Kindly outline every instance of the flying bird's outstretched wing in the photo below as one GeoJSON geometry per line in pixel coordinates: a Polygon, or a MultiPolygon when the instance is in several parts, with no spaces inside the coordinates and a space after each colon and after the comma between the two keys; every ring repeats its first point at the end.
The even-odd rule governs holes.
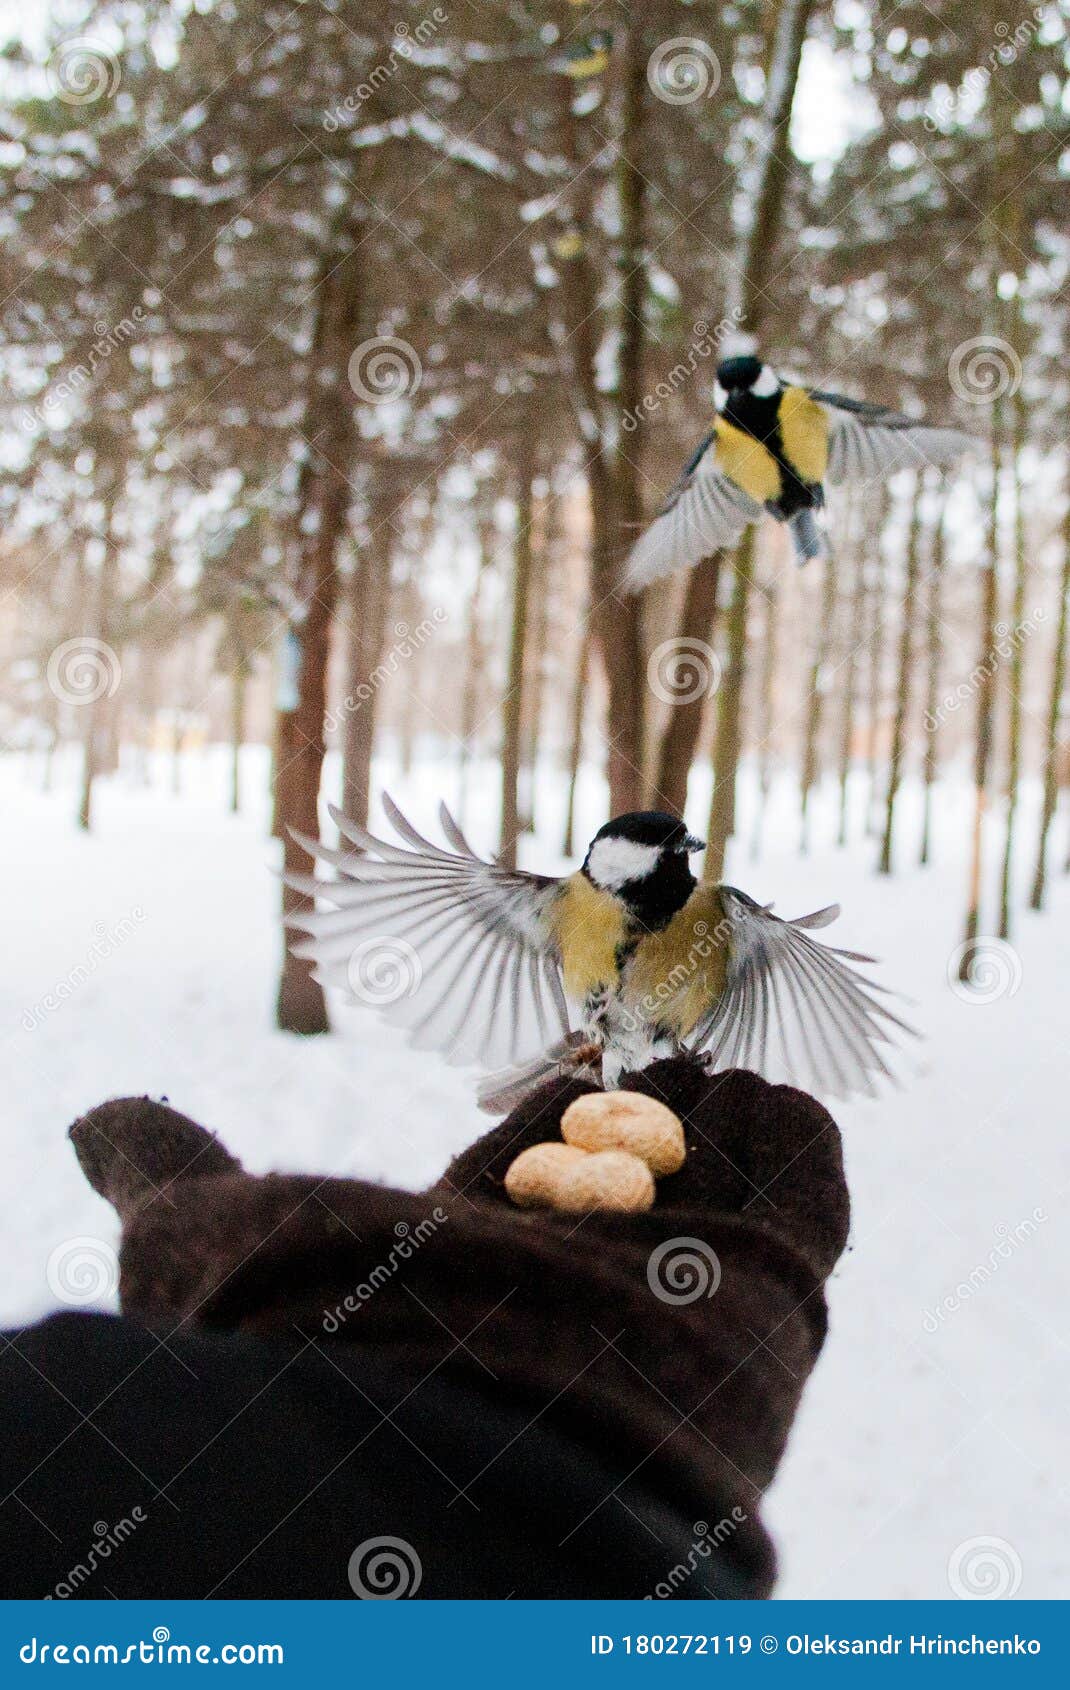
{"type": "Polygon", "coordinates": [[[741,1067],[841,1098],[857,1092],[872,1093],[876,1075],[893,1076],[880,1047],[891,1043],[895,1032],[914,1034],[913,1030],[885,1005],[886,991],[852,965],[872,963],[874,959],[815,942],[810,931],[828,925],[840,913],[837,905],[794,920],[782,920],[735,888],[701,886],[695,893],[719,905],[723,926],[716,930],[728,946],[724,985],[692,1030],[688,1043],[696,1051],[705,1049],[716,1069],[741,1067]]]}
{"type": "Polygon", "coordinates": [[[829,424],[828,466],[825,478],[831,483],[856,482],[885,477],[902,468],[950,467],[975,444],[971,436],[957,429],[932,426],[891,409],[823,391],[811,390],[810,397],[821,405],[829,424]]]}
{"type": "Polygon", "coordinates": [[[310,936],[292,948],[295,954],[315,960],[317,979],[348,987],[354,1001],[379,1008],[386,1018],[409,1028],[416,1046],[439,1049],[450,1061],[495,1066],[529,1055],[569,1033],[569,1017],[550,915],[561,882],[481,860],[473,851],[443,804],[439,813],[450,851],[421,837],[384,793],[384,809],[407,849],[382,841],[331,807],[340,835],[357,848],[333,850],[302,836],[299,841],[311,854],[338,869],[336,880],[287,875],[288,884],[336,908],[292,915],[287,923],[310,936]]]}
{"type": "Polygon", "coordinates": [[[763,507],[717,466],[716,432],[712,430],[696,451],[659,514],[633,547],[625,566],[623,581],[626,591],[637,592],[657,578],[694,565],[720,548],[734,546],[747,526],[761,515],[763,507]]]}

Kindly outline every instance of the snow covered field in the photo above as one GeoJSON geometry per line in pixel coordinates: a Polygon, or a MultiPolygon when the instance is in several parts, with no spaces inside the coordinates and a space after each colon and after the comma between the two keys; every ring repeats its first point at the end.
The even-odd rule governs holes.
{"type": "MultiPolygon", "coordinates": [[[[855,1215],[851,1247],[831,1285],[832,1330],[766,1511],[782,1554],[781,1597],[940,1597],[975,1579],[1027,1598],[1064,1596],[1070,1579],[1065,1429],[1070,1370],[1066,1228],[1070,1169],[1068,1013],[1060,967],[1070,929],[1070,881],[1056,875],[1046,915],[1018,914],[1013,954],[994,954],[991,988],[969,1001],[948,984],[948,962],[961,936],[966,791],[949,784],[940,793],[935,867],[917,870],[912,794],[906,793],[899,851],[905,868],[891,881],[874,876],[872,843],[832,849],[833,820],[819,815],[813,854],[800,859],[791,789],[775,792],[760,863],[738,848],[728,878],[790,915],[839,899],[846,914],[828,937],[882,956],[885,977],[910,995],[927,1038],[905,1092],[839,1109],[855,1215]]],[[[101,783],[94,835],[74,831],[73,769],[61,767],[54,792],[41,793],[39,767],[11,756],[0,764],[0,1034],[7,1074],[0,1317],[11,1324],[73,1299],[80,1251],[91,1280],[117,1235],[111,1211],[88,1189],[63,1134],[72,1117],[109,1095],[151,1091],[216,1129],[250,1169],[314,1170],[420,1187],[482,1130],[469,1077],[428,1056],[402,1062],[403,1039],[368,1012],[338,1009],[335,1036],[306,1042],[271,1030],[278,955],[276,857],[259,803],[237,818],[224,813],[225,759],[215,751],[187,758],[181,797],[119,778],[101,783]]],[[[407,783],[379,770],[419,827],[432,828],[437,796],[453,800],[453,772],[430,763],[407,783]]],[[[563,795],[549,773],[539,847],[527,841],[526,862],[554,869],[563,795]]],[[[474,843],[487,844],[494,814],[489,778],[468,818],[474,843]]],[[[262,791],[263,757],[247,755],[248,792],[262,791]]],[[[1024,803],[1020,838],[1031,851],[1033,803],[1024,803]]],[[[601,818],[593,784],[584,815],[592,829],[601,818]]],[[[748,840],[750,794],[743,795],[740,838],[748,840]]],[[[706,807],[699,791],[690,820],[701,827],[706,807]]]]}

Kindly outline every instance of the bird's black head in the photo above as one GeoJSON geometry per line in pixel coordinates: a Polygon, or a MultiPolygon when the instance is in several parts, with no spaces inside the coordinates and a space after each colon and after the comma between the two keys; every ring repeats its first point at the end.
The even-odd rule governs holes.
{"type": "Polygon", "coordinates": [[[716,378],[719,384],[728,393],[749,391],[761,377],[763,366],[760,359],[752,355],[741,355],[722,360],[716,369],[716,378]]]}
{"type": "Polygon", "coordinates": [[[618,816],[603,826],[591,842],[582,871],[594,885],[618,897],[641,923],[651,930],[664,926],[687,900],[696,883],[689,866],[688,856],[705,848],[704,843],[689,833],[681,819],[665,812],[637,811],[618,816]]]}

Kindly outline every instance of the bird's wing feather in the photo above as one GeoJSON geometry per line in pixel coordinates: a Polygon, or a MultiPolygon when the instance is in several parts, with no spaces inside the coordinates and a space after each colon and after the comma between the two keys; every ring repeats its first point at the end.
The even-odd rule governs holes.
{"type": "Polygon", "coordinates": [[[821,404],[829,424],[829,452],[826,479],[833,484],[884,478],[902,468],[949,467],[975,444],[972,437],[960,430],[929,425],[889,408],[822,391],[811,391],[810,397],[821,404]]]}
{"type": "Polygon", "coordinates": [[[624,585],[627,591],[637,592],[658,578],[692,566],[719,549],[735,545],[748,524],[757,520],[763,508],[717,466],[715,453],[708,450],[716,435],[712,431],[698,448],[658,515],[633,547],[624,567],[624,585]]]}
{"type": "Polygon", "coordinates": [[[356,849],[329,849],[317,841],[300,839],[309,853],[337,869],[335,880],[290,874],[288,883],[331,907],[292,915],[287,923],[308,936],[292,948],[296,955],[314,959],[318,979],[347,987],[354,1001],[379,1008],[386,1018],[408,1028],[416,1046],[439,1049],[450,1060],[495,1066],[528,1056],[571,1031],[550,912],[561,882],[512,869],[478,858],[443,805],[442,828],[453,849],[447,850],[422,837],[385,794],[384,808],[403,846],[385,842],[331,808],[341,836],[356,849]]]}
{"type": "Polygon", "coordinates": [[[899,1033],[915,1032],[881,1000],[890,994],[852,965],[872,963],[873,959],[812,940],[810,930],[827,925],[838,913],[836,906],[793,920],[782,920],[735,889],[722,886],[718,890],[728,934],[729,957],[725,987],[693,1030],[690,1041],[693,1050],[707,1050],[716,1068],[743,1067],[838,1097],[873,1091],[876,1075],[892,1076],[881,1049],[899,1033]]]}

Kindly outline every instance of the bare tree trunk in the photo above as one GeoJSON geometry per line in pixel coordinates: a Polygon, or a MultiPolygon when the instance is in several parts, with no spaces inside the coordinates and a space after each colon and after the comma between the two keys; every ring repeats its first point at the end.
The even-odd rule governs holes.
{"type": "Polygon", "coordinates": [[[1046,896],[1048,836],[1058,806],[1059,785],[1060,731],[1063,692],[1066,678],[1068,624],[1070,608],[1070,477],[1068,477],[1066,510],[1064,514],[1063,556],[1059,588],[1059,600],[1046,724],[1043,776],[1043,795],[1036,863],[1029,905],[1034,911],[1043,909],[1046,896]]]}
{"type": "Polygon", "coordinates": [[[502,703],[501,800],[500,858],[506,866],[515,867],[519,826],[519,780],[524,699],[525,657],[531,585],[533,550],[532,524],[533,520],[532,463],[526,451],[521,457],[518,479],[516,531],[514,551],[514,573],[509,654],[504,697],[502,703]]]}
{"type": "Polygon", "coordinates": [[[484,647],[480,625],[480,614],[483,589],[493,555],[494,527],[492,517],[487,517],[480,525],[480,548],[476,579],[468,604],[465,642],[466,660],[462,700],[461,745],[458,775],[459,800],[458,806],[462,826],[467,819],[469,770],[474,748],[473,744],[481,697],[485,663],[484,647]]]}
{"type": "Polygon", "coordinates": [[[924,801],[922,834],[919,856],[920,867],[930,864],[932,850],[932,818],[934,794],[939,771],[939,727],[938,712],[941,658],[942,608],[945,510],[941,502],[934,525],[926,613],[926,683],[925,704],[924,801]]]}
{"type": "MultiPolygon", "coordinates": [[[[696,696],[672,704],[660,745],[656,770],[654,793],[657,807],[682,817],[686,809],[689,773],[700,735],[707,697],[701,689],[696,696]]],[[[700,645],[712,646],[716,616],[722,553],[717,552],[700,563],[688,576],[676,641],[682,652],[697,652],[700,645]]]]}
{"type": "Polygon", "coordinates": [[[760,719],[758,733],[758,788],[751,848],[751,857],[758,859],[761,849],[765,816],[771,784],[772,768],[772,741],[774,725],[774,695],[777,657],[777,618],[779,591],[775,578],[765,590],[765,625],[762,646],[762,666],[760,680],[760,719]]]}
{"type": "Polygon", "coordinates": [[[342,807],[346,814],[361,825],[367,825],[371,798],[371,777],[380,692],[376,672],[382,658],[389,601],[390,575],[390,530],[386,515],[380,513],[374,500],[369,516],[369,536],[350,579],[347,608],[348,638],[346,695],[343,705],[343,754],[342,807]]]}
{"type": "Polygon", "coordinates": [[[884,825],[878,871],[883,874],[892,873],[895,812],[901,781],[906,745],[906,734],[912,702],[914,644],[913,635],[913,615],[920,569],[920,534],[922,482],[919,474],[915,479],[907,537],[906,570],[897,666],[896,703],[890,754],[884,825]]]}
{"type": "MultiPolygon", "coordinates": [[[[351,494],[346,474],[353,460],[355,444],[352,398],[345,385],[347,361],[358,334],[359,302],[356,232],[352,229],[336,251],[333,247],[319,281],[311,358],[312,369],[328,379],[317,383],[314,417],[321,422],[311,446],[312,459],[303,475],[297,522],[298,592],[303,618],[294,633],[299,643],[295,708],[282,714],[276,787],[285,872],[308,875],[315,865],[294,834],[319,838],[318,802],[325,749],[326,684],[330,633],[338,587],[336,561],[351,494]]],[[[284,931],[282,964],[276,1004],[276,1023],[281,1029],[310,1036],[330,1030],[323,989],[312,975],[312,962],[292,955],[284,931]]],[[[313,907],[314,899],[284,882],[282,901],[283,917],[313,907]]]]}
{"type": "Polygon", "coordinates": [[[714,781],[707,835],[706,878],[719,879],[723,872],[728,843],[735,827],[735,790],[741,739],[742,694],[745,682],[746,637],[749,589],[754,553],[754,530],[752,526],[746,532],[735,555],[733,590],[727,625],[727,660],[718,697],[718,713],[713,765],[714,781]]]}
{"type": "Polygon", "coordinates": [[[837,843],[842,848],[848,843],[851,767],[855,720],[855,709],[858,673],[858,632],[864,622],[865,580],[865,546],[859,540],[858,528],[859,510],[852,507],[849,543],[852,574],[852,584],[848,607],[845,643],[846,653],[842,669],[842,687],[843,699],[838,766],[839,808],[837,843]]]}
{"type": "Polygon", "coordinates": [[[800,847],[805,854],[809,847],[809,807],[811,795],[819,775],[820,742],[824,711],[824,678],[830,649],[835,613],[837,574],[833,558],[828,555],[824,561],[824,573],[819,624],[814,641],[813,659],[810,671],[808,706],[800,789],[800,847]]]}
{"type": "Polygon", "coordinates": [[[231,680],[231,776],[230,811],[236,815],[241,810],[241,754],[245,736],[246,700],[249,669],[247,660],[243,656],[238,659],[232,671],[231,680]]]}
{"type": "Polygon", "coordinates": [[[883,538],[891,507],[891,496],[886,482],[881,489],[879,513],[873,542],[874,556],[869,641],[867,763],[866,835],[875,835],[877,831],[881,712],[883,696],[888,609],[887,572],[883,551],[883,538]]]}
{"type": "Polygon", "coordinates": [[[1025,419],[1024,400],[1019,386],[1012,403],[1011,484],[1013,490],[1014,578],[1012,601],[1012,650],[1009,685],[1007,798],[1006,825],[1000,891],[1000,937],[1006,940],[1010,938],[1014,848],[1021,772],[1022,691],[1024,678],[1024,624],[1028,579],[1028,574],[1021,479],[1021,455],[1025,442],[1025,419]]]}
{"type": "Polygon", "coordinates": [[[571,701],[569,758],[567,776],[568,790],[566,816],[562,849],[569,858],[574,854],[577,790],[582,758],[584,721],[590,661],[590,640],[587,615],[585,611],[576,653],[573,692],[571,701]]]}
{"type": "Polygon", "coordinates": [[[84,705],[83,762],[77,821],[80,829],[89,832],[92,820],[94,783],[104,761],[103,752],[105,714],[108,708],[114,658],[109,643],[118,552],[112,531],[114,496],[107,501],[103,525],[103,549],[96,588],[96,597],[91,638],[101,642],[96,657],[87,656],[87,665],[100,671],[84,705]]]}
{"type": "Polygon", "coordinates": [[[527,656],[528,685],[526,691],[522,736],[519,788],[520,831],[532,834],[536,828],[536,784],[546,686],[546,669],[555,546],[555,495],[548,488],[545,500],[540,500],[540,508],[536,522],[536,542],[532,573],[529,649],[527,656]]]}
{"type": "Polygon", "coordinates": [[[974,768],[975,797],[963,951],[959,977],[966,981],[970,978],[971,948],[979,935],[982,896],[983,838],[994,743],[994,706],[995,698],[993,654],[999,605],[998,569],[1001,417],[998,400],[993,415],[991,498],[986,562],[981,576],[982,592],[974,768]]]}

